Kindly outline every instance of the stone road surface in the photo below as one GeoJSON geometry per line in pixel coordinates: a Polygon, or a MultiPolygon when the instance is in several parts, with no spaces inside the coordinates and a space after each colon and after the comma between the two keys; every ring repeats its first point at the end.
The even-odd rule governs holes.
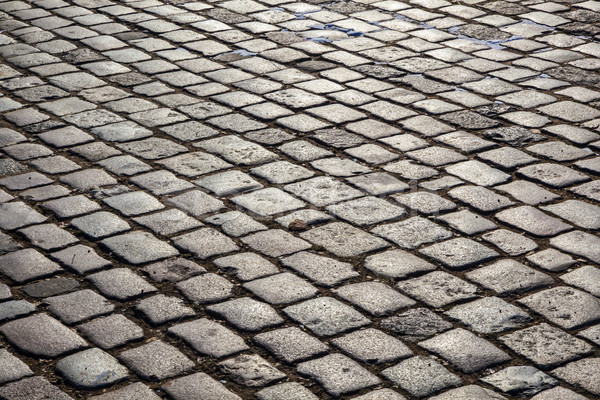
{"type": "Polygon", "coordinates": [[[600,82],[600,1],[594,0],[381,0],[213,0],[2,0],[0,10],[0,399],[191,400],[302,400],[338,398],[364,400],[489,400],[493,399],[578,400],[600,398],[600,82]]]}

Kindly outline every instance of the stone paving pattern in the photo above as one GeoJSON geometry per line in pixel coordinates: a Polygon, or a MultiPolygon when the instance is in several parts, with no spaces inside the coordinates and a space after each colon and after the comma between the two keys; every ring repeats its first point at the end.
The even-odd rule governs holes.
{"type": "Polygon", "coordinates": [[[308,0],[0,0],[0,399],[191,400],[241,399],[478,400],[530,398],[536,400],[580,400],[600,398],[600,63],[600,0],[364,0],[342,1],[308,0]]]}

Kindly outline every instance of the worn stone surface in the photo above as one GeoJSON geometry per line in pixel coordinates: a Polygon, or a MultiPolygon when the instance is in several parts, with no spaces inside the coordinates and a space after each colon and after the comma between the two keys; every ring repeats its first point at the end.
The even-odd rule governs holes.
{"type": "Polygon", "coordinates": [[[256,355],[241,355],[234,358],[223,361],[218,364],[221,371],[231,378],[235,382],[248,387],[261,387],[285,378],[287,376],[278,370],[260,356],[256,355]]]}
{"type": "Polygon", "coordinates": [[[172,380],[163,385],[161,388],[173,398],[179,400],[192,400],[198,393],[202,393],[204,396],[226,400],[238,400],[241,398],[230,391],[222,384],[203,372],[194,374],[172,380]]]}
{"type": "Polygon", "coordinates": [[[124,364],[141,377],[146,380],[153,381],[160,381],[180,374],[189,371],[194,367],[195,363],[174,347],[160,340],[156,340],[146,344],[120,353],[119,358],[124,364]]]}
{"type": "Polygon", "coordinates": [[[82,338],[55,319],[45,314],[36,314],[36,315],[9,322],[0,327],[0,331],[5,335],[7,339],[12,345],[28,354],[45,358],[53,358],[65,353],[73,351],[87,346],[87,344],[82,338]]]}
{"type": "Polygon", "coordinates": [[[541,391],[552,387],[558,384],[557,380],[533,367],[527,366],[516,366],[509,367],[481,379],[482,381],[492,385],[505,393],[520,396],[531,396],[541,391]]]}
{"type": "Polygon", "coordinates": [[[321,298],[305,301],[296,305],[285,307],[284,312],[292,318],[300,322],[316,334],[320,336],[329,336],[369,324],[371,322],[359,312],[333,298],[327,297],[321,297],[321,298]]]}
{"type": "Polygon", "coordinates": [[[561,364],[579,357],[592,351],[592,347],[583,341],[572,336],[565,332],[546,323],[542,323],[525,329],[519,330],[501,337],[500,340],[506,345],[514,351],[524,356],[533,362],[538,366],[545,369],[549,367],[561,364]]]}
{"type": "Polygon", "coordinates": [[[420,356],[416,356],[402,362],[392,367],[386,369],[381,372],[383,376],[414,396],[421,397],[430,395],[447,388],[460,385],[462,381],[459,377],[449,371],[439,363],[430,357],[420,356]]]}
{"type": "Polygon", "coordinates": [[[453,364],[461,370],[467,373],[471,373],[486,368],[507,362],[511,359],[509,355],[496,347],[484,339],[480,338],[466,330],[459,328],[444,333],[438,336],[419,343],[420,346],[439,355],[453,364]]]}
{"type": "Polygon", "coordinates": [[[73,386],[83,389],[95,389],[112,385],[128,377],[128,370],[123,366],[113,357],[102,350],[96,348],[92,348],[69,356],[62,359],[57,363],[56,368],[59,373],[73,386]]]}
{"type": "Polygon", "coordinates": [[[0,398],[31,400],[64,398],[137,399],[255,398],[269,400],[333,397],[395,400],[407,398],[470,399],[598,397],[594,363],[583,362],[598,354],[599,236],[600,64],[598,3],[594,1],[415,0],[409,1],[286,2],[282,0],[2,1],[0,10],[0,329],[20,328],[2,336],[0,345],[36,375],[20,375],[0,384],[0,398]],[[89,391],[54,369],[57,361],[80,354],[87,345],[75,332],[116,358],[129,354],[127,382],[89,391]],[[234,382],[217,364],[240,355],[263,357],[287,377],[260,387],[234,382]],[[509,353],[511,360],[465,373],[471,365],[457,354],[483,341],[509,353]],[[408,343],[417,360],[434,360],[456,377],[412,359],[401,343],[440,341],[435,350],[408,343]],[[400,364],[398,383],[381,372],[400,364]],[[557,379],[556,388],[545,388],[546,379],[531,366],[557,379]],[[62,322],[33,323],[47,312],[62,322]],[[331,350],[353,362],[327,361],[331,350]],[[300,374],[299,364],[319,361],[318,366],[300,374]],[[570,365],[574,367],[560,376],[547,370],[570,365]],[[453,342],[452,331],[473,333],[453,342]]]}
{"type": "Polygon", "coordinates": [[[297,367],[300,374],[311,376],[323,385],[327,391],[334,396],[338,396],[344,393],[351,392],[367,387],[377,385],[381,380],[352,360],[340,354],[332,354],[321,358],[302,363],[297,367]]]}

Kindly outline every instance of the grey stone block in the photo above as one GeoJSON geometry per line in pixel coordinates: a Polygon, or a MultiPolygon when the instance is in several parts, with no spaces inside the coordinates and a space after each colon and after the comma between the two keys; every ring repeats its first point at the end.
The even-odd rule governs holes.
{"type": "Polygon", "coordinates": [[[465,373],[472,373],[487,368],[508,362],[512,359],[508,354],[493,345],[484,339],[480,338],[466,330],[459,328],[441,334],[435,337],[419,343],[419,345],[429,351],[437,354],[453,364],[465,373]]]}
{"type": "Polygon", "coordinates": [[[191,301],[200,304],[217,302],[232,297],[234,285],[226,279],[214,273],[206,273],[177,283],[176,287],[191,301]]]}
{"type": "Polygon", "coordinates": [[[112,314],[106,317],[98,318],[80,325],[76,328],[81,332],[93,343],[103,349],[111,349],[115,347],[124,345],[130,342],[142,339],[144,335],[143,329],[121,314],[112,314]]]}
{"type": "Polygon", "coordinates": [[[0,329],[7,339],[9,343],[25,353],[42,358],[53,358],[72,351],[87,347],[87,343],[78,335],[55,319],[45,314],[37,314],[32,316],[20,319],[4,324],[0,329]]]}
{"type": "Polygon", "coordinates": [[[0,349],[0,384],[4,385],[6,383],[22,379],[22,378],[33,375],[33,373],[29,367],[22,361],[4,349],[0,349]]]}
{"type": "Polygon", "coordinates": [[[49,382],[45,378],[38,376],[34,376],[34,377],[23,379],[19,381],[10,383],[0,388],[0,396],[13,400],[42,400],[50,398],[54,400],[72,400],[73,398],[49,382]]]}
{"type": "Polygon", "coordinates": [[[224,400],[240,400],[241,398],[229,390],[223,385],[205,373],[200,372],[167,382],[162,388],[167,394],[175,400],[195,400],[200,393],[207,399],[212,398],[224,400]]]}
{"type": "Polygon", "coordinates": [[[216,358],[223,358],[240,352],[249,349],[243,338],[237,335],[230,330],[215,322],[204,318],[201,319],[175,325],[168,329],[169,333],[182,339],[199,353],[216,358]]]}
{"type": "Polygon", "coordinates": [[[298,365],[298,373],[309,376],[318,381],[330,395],[339,396],[346,393],[357,391],[361,389],[379,384],[381,380],[354,361],[340,354],[332,354],[321,358],[305,362],[298,365]]]}
{"type": "Polygon", "coordinates": [[[462,379],[449,371],[439,363],[430,357],[422,356],[415,356],[387,369],[383,370],[382,374],[386,379],[390,380],[414,396],[419,397],[427,396],[448,388],[458,386],[462,384],[462,379]]]}
{"type": "Polygon", "coordinates": [[[413,354],[411,350],[399,340],[376,329],[366,329],[353,332],[341,337],[332,339],[331,343],[350,356],[364,363],[371,364],[380,364],[394,361],[411,356],[413,354]]]}
{"type": "Polygon", "coordinates": [[[145,380],[154,381],[159,381],[182,374],[191,370],[195,365],[195,363],[174,347],[160,340],[156,340],[151,342],[129,350],[124,351],[117,357],[139,376],[145,380]]]}
{"type": "Polygon", "coordinates": [[[260,356],[252,354],[253,355],[241,355],[231,359],[220,362],[218,365],[221,371],[231,378],[236,383],[249,387],[261,387],[286,378],[287,375],[278,370],[267,361],[260,356]]]}
{"type": "Polygon", "coordinates": [[[252,332],[259,331],[265,328],[281,325],[284,321],[274,308],[265,303],[257,301],[248,297],[243,297],[225,302],[212,305],[206,307],[206,311],[217,315],[225,319],[231,324],[239,329],[252,332]]]}
{"type": "Polygon", "coordinates": [[[277,358],[288,363],[294,363],[315,357],[328,352],[329,347],[325,344],[297,327],[289,327],[265,332],[254,336],[254,341],[261,346],[265,348],[277,358]]]}
{"type": "Polygon", "coordinates": [[[446,331],[452,328],[452,324],[446,321],[429,309],[423,308],[414,308],[392,317],[387,318],[381,321],[381,327],[392,332],[401,339],[406,341],[413,342],[420,341],[439,333],[446,331]]]}
{"type": "Polygon", "coordinates": [[[152,293],[157,291],[157,289],[131,270],[127,268],[114,268],[109,270],[98,272],[87,277],[98,289],[102,293],[108,297],[123,301],[138,297],[148,293],[152,293]]]}
{"type": "Polygon", "coordinates": [[[69,383],[77,388],[84,389],[95,389],[113,385],[118,382],[127,378],[129,374],[127,369],[123,366],[113,357],[107,353],[97,348],[92,348],[69,356],[62,359],[56,364],[56,369],[69,383]]]}
{"type": "Polygon", "coordinates": [[[315,298],[295,305],[287,307],[283,310],[288,316],[302,324],[319,336],[329,336],[344,332],[351,329],[371,324],[370,320],[357,311],[333,298],[327,297],[315,298]]]}
{"type": "Polygon", "coordinates": [[[0,272],[14,281],[21,283],[53,275],[63,270],[57,263],[50,260],[34,249],[24,249],[0,256],[0,272]]]}

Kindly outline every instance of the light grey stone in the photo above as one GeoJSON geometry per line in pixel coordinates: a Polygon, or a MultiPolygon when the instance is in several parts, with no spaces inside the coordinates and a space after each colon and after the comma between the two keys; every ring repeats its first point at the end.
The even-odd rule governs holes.
{"type": "Polygon", "coordinates": [[[128,370],[109,354],[97,348],[92,348],[69,356],[62,359],[57,363],[56,368],[59,373],[72,385],[81,389],[95,389],[113,385],[118,382],[125,379],[129,376],[128,370]]]}

